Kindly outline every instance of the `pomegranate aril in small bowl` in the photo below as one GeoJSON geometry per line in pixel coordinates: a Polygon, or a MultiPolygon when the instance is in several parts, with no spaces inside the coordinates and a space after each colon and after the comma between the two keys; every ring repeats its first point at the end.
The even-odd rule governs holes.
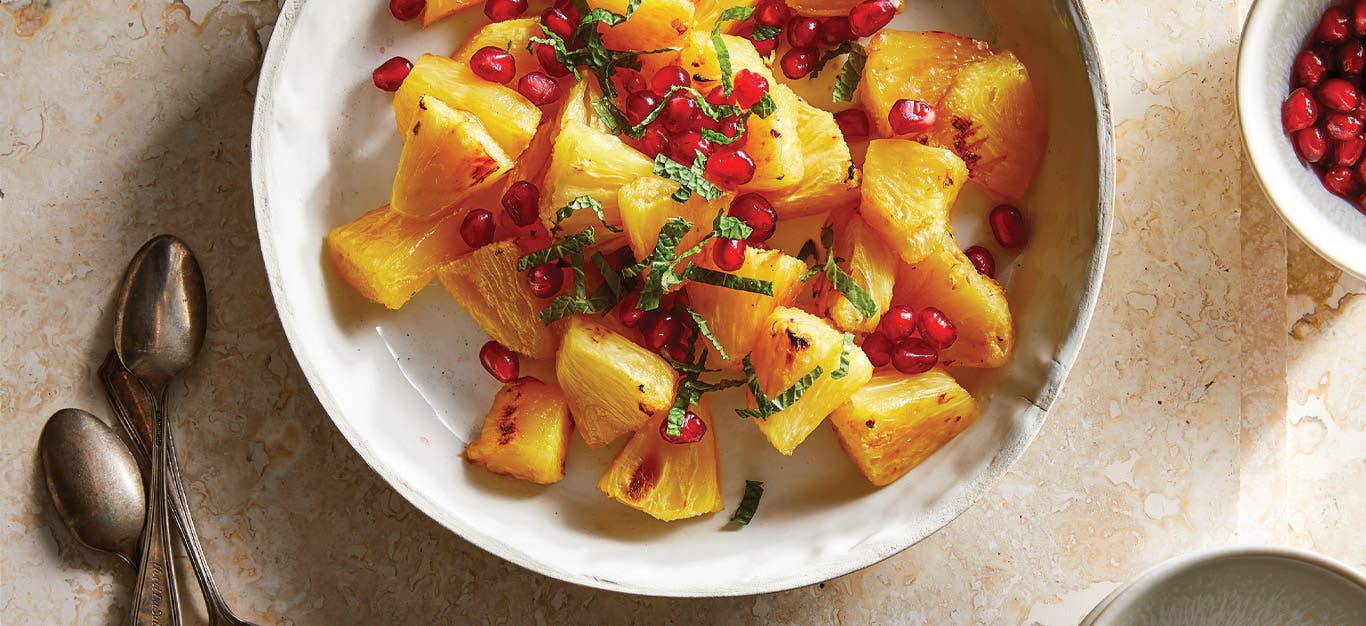
{"type": "Polygon", "coordinates": [[[513,56],[505,50],[494,46],[485,46],[474,53],[470,60],[470,65],[475,74],[485,80],[498,83],[506,83],[512,80],[516,73],[515,60],[513,56]]]}
{"type": "Polygon", "coordinates": [[[1315,32],[1315,38],[1322,43],[1338,43],[1347,39],[1351,33],[1351,21],[1345,9],[1339,6],[1334,6],[1325,11],[1315,32]]]}
{"type": "Polygon", "coordinates": [[[1304,50],[1299,53],[1295,59],[1292,69],[1294,84],[1299,87],[1317,87],[1324,79],[1328,71],[1324,59],[1313,50],[1304,50]]]}
{"type": "Polygon", "coordinates": [[[1364,150],[1366,150],[1366,137],[1360,135],[1348,139],[1335,142],[1333,149],[1333,156],[1332,161],[1334,165],[1349,167],[1357,164],[1361,159],[1364,150]]]}
{"type": "Polygon", "coordinates": [[[1336,64],[1338,71],[1349,76],[1359,76],[1366,67],[1366,48],[1360,40],[1352,39],[1339,45],[1335,50],[1336,64]]]}
{"type": "Polygon", "coordinates": [[[543,106],[555,102],[559,97],[559,87],[557,82],[547,74],[538,71],[526,74],[518,81],[517,91],[537,106],[543,106]]]}
{"type": "Polygon", "coordinates": [[[528,8],[528,4],[527,0],[487,0],[484,7],[484,13],[492,22],[499,22],[509,20],[517,17],[523,14],[528,8]]]}
{"type": "Polygon", "coordinates": [[[1339,113],[1332,113],[1325,118],[1324,128],[1330,139],[1337,141],[1346,141],[1361,135],[1363,131],[1363,123],[1360,119],[1347,114],[1339,113]]]}
{"type": "Polygon", "coordinates": [[[1318,118],[1318,104],[1310,90],[1302,87],[1292,92],[1282,106],[1282,123],[1284,130],[1288,133],[1294,133],[1314,125],[1318,118]]]}
{"type": "Polygon", "coordinates": [[[1022,248],[1027,244],[1029,233],[1028,226],[1021,212],[1017,207],[1010,205],[999,205],[991,210],[989,214],[989,223],[994,237],[1001,246],[1008,249],[1017,249],[1022,248]]]}
{"type": "Polygon", "coordinates": [[[491,213],[483,209],[475,209],[466,214],[460,225],[460,234],[463,241],[472,248],[479,248],[491,242],[495,233],[496,227],[495,221],[491,213]]]}
{"type": "Polygon", "coordinates": [[[1360,90],[1350,82],[1341,78],[1331,78],[1321,83],[1316,91],[1317,100],[1330,110],[1345,113],[1354,112],[1361,100],[1360,90]]]}
{"type": "Polygon", "coordinates": [[[479,352],[479,359],[484,368],[497,380],[504,383],[511,383],[519,378],[519,358],[516,353],[496,341],[488,341],[481,348],[479,352]]]}
{"type": "Polygon", "coordinates": [[[395,56],[377,67],[372,74],[372,79],[376,87],[384,91],[393,92],[399,89],[413,67],[409,60],[401,56],[395,56]]]}
{"type": "Polygon", "coordinates": [[[1351,168],[1339,166],[1335,166],[1325,171],[1322,178],[1325,188],[1336,195],[1346,198],[1353,198],[1359,190],[1358,182],[1351,168]]]}

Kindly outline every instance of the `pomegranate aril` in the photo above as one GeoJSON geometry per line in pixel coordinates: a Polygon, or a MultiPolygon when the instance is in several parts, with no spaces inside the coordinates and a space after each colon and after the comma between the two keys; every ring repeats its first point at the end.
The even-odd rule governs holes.
{"type": "Polygon", "coordinates": [[[652,158],[662,153],[667,153],[670,145],[670,140],[663,130],[653,126],[646,128],[644,137],[642,138],[640,148],[643,153],[652,158]]]}
{"type": "Polygon", "coordinates": [[[814,47],[793,47],[784,54],[780,61],[780,66],[785,76],[790,79],[799,79],[808,75],[814,67],[818,53],[814,47]]]}
{"type": "Polygon", "coordinates": [[[1317,163],[1324,159],[1328,152],[1328,142],[1325,134],[1320,128],[1310,127],[1294,133],[1294,141],[1297,152],[1306,162],[1317,163]]]}
{"type": "Polygon", "coordinates": [[[391,14],[397,19],[401,21],[408,21],[416,18],[422,13],[426,6],[426,0],[389,0],[389,7],[391,14]]]}
{"type": "Polygon", "coordinates": [[[494,46],[485,46],[474,53],[470,60],[470,67],[479,77],[492,82],[501,83],[506,83],[512,80],[516,73],[515,60],[513,56],[505,50],[494,46]]]}
{"type": "Polygon", "coordinates": [[[976,270],[981,274],[994,279],[996,274],[995,259],[991,252],[987,249],[981,246],[973,246],[964,251],[966,255],[976,270]]]}
{"type": "Polygon", "coordinates": [[[618,86],[620,93],[629,94],[649,88],[648,84],[642,75],[637,71],[626,68],[617,67],[612,77],[618,86]]]}
{"type": "Polygon", "coordinates": [[[750,182],[754,177],[756,166],[754,161],[744,150],[728,148],[717,152],[710,156],[705,166],[704,171],[706,178],[722,188],[733,189],[750,182]]]}
{"type": "Polygon", "coordinates": [[[922,339],[913,337],[897,343],[893,352],[892,361],[895,368],[903,374],[912,375],[926,372],[933,368],[938,361],[938,354],[934,347],[922,339]]]}
{"type": "Polygon", "coordinates": [[[541,23],[554,34],[569,43],[573,36],[577,19],[571,20],[570,16],[562,9],[552,7],[545,10],[541,16],[541,23]]]}
{"type": "Polygon", "coordinates": [[[742,108],[749,109],[759,102],[769,91],[769,85],[767,79],[757,73],[747,69],[742,69],[734,75],[733,90],[733,95],[737,104],[742,108]]]}
{"type": "Polygon", "coordinates": [[[758,244],[764,243],[772,237],[776,229],[777,214],[771,203],[763,196],[757,193],[746,193],[735,198],[729,208],[729,214],[742,221],[752,229],[751,235],[746,239],[749,243],[758,244]]]}
{"type": "Polygon", "coordinates": [[[719,239],[713,244],[712,253],[713,261],[720,270],[729,272],[738,271],[744,264],[747,245],[744,240],[730,239],[719,239]]]}
{"type": "Polygon", "coordinates": [[[849,17],[851,32],[858,37],[866,37],[872,35],[888,24],[895,15],[896,5],[890,0],[865,0],[851,9],[849,17]]]}
{"type": "Polygon", "coordinates": [[[705,98],[709,104],[716,106],[731,105],[735,105],[734,94],[727,96],[724,91],[724,87],[719,85],[709,90],[705,98]]]}
{"type": "Polygon", "coordinates": [[[517,17],[523,14],[528,8],[528,4],[527,0],[487,0],[484,7],[484,13],[492,22],[499,22],[509,20],[517,17]]]}
{"type": "Polygon", "coordinates": [[[862,343],[862,349],[872,365],[875,367],[881,367],[890,363],[894,346],[892,341],[885,335],[879,332],[875,332],[867,336],[862,343]]]}
{"type": "Polygon", "coordinates": [[[510,186],[501,198],[501,204],[516,226],[528,226],[536,222],[539,218],[540,191],[536,186],[526,181],[518,181],[510,186]]]}
{"type": "Polygon", "coordinates": [[[1361,100],[1360,91],[1352,83],[1340,78],[1332,78],[1324,81],[1317,89],[1316,94],[1317,98],[1325,107],[1334,111],[1345,113],[1351,112],[1356,109],[1361,100]]]}
{"type": "Polygon", "coordinates": [[[1323,58],[1311,50],[1304,50],[1297,55],[1293,64],[1293,70],[1294,84],[1299,87],[1317,87],[1323,80],[1327,72],[1327,68],[1323,58]]]}
{"type": "Polygon", "coordinates": [[[1358,136],[1349,139],[1339,141],[1335,143],[1333,151],[1333,165],[1350,167],[1358,163],[1361,159],[1364,150],[1366,150],[1366,137],[1358,136]]]}
{"type": "Polygon", "coordinates": [[[700,130],[691,130],[675,136],[670,139],[670,159],[689,166],[694,163],[698,152],[708,156],[716,149],[711,141],[706,139],[701,136],[700,130]]]}
{"type": "Polygon", "coordinates": [[[1338,69],[1341,73],[1352,76],[1359,76],[1366,67],[1366,49],[1361,41],[1353,39],[1340,44],[1336,49],[1335,53],[1338,69]]]}
{"type": "Polygon", "coordinates": [[[536,43],[534,49],[534,53],[540,66],[549,75],[557,78],[568,76],[572,71],[557,59],[555,51],[553,47],[543,44],[536,43]]]}
{"type": "Polygon", "coordinates": [[[528,272],[527,281],[533,295],[539,298],[549,298],[558,294],[563,287],[564,279],[564,269],[554,262],[547,262],[533,267],[528,272]]]}
{"type": "Polygon", "coordinates": [[[787,34],[789,43],[795,48],[800,48],[813,46],[819,43],[821,25],[816,19],[799,15],[792,18],[787,25],[787,34]]]}
{"type": "Polygon", "coordinates": [[[854,108],[835,113],[834,117],[846,141],[860,141],[868,138],[871,131],[871,123],[867,114],[862,109],[854,108]]]}
{"type": "Polygon", "coordinates": [[[743,119],[739,117],[730,117],[722,120],[719,124],[716,130],[725,136],[735,140],[727,145],[733,148],[739,148],[744,146],[748,138],[747,127],[743,119]]]}
{"type": "Polygon", "coordinates": [[[700,113],[700,108],[696,101],[690,93],[683,91],[677,91],[669,96],[661,113],[660,119],[665,129],[672,133],[677,133],[685,131],[693,126],[700,113]]]}
{"type": "Polygon", "coordinates": [[[472,248],[476,248],[486,245],[492,241],[496,227],[495,221],[489,211],[482,209],[476,209],[466,214],[460,225],[460,234],[463,241],[472,248]]]}
{"type": "Polygon", "coordinates": [[[667,442],[673,444],[691,444],[700,441],[705,435],[707,431],[706,424],[698,415],[691,411],[686,411],[679,429],[679,435],[668,435],[668,419],[661,420],[659,430],[660,436],[667,442]]]}
{"type": "Polygon", "coordinates": [[[1338,6],[1334,6],[1325,11],[1317,27],[1315,34],[1317,41],[1325,43],[1337,43],[1347,39],[1351,31],[1351,20],[1347,14],[1346,10],[1338,6]]]}
{"type": "Polygon", "coordinates": [[[1335,194],[1345,198],[1352,198],[1359,189],[1357,180],[1354,176],[1351,169],[1346,167],[1334,166],[1323,173],[1323,184],[1326,189],[1335,194]]]}
{"type": "Polygon", "coordinates": [[[1324,127],[1329,137],[1337,141],[1346,141],[1363,133],[1363,122],[1358,118],[1342,113],[1333,113],[1326,117],[1324,127]]]}
{"type": "Polygon", "coordinates": [[[683,331],[683,325],[676,314],[666,313],[657,318],[644,329],[644,345],[652,351],[657,352],[664,348],[669,344],[681,338],[683,331]]]}
{"type": "Polygon", "coordinates": [[[750,41],[760,55],[766,57],[772,54],[776,49],[778,41],[778,37],[772,37],[760,40],[756,39],[754,33],[756,25],[753,21],[746,21],[738,27],[736,34],[750,41]]]}
{"type": "Polygon", "coordinates": [[[1366,36],[1366,1],[1360,0],[1355,0],[1352,7],[1352,24],[1354,33],[1358,36],[1366,36]]]}
{"type": "Polygon", "coordinates": [[[1017,249],[1022,248],[1026,245],[1029,235],[1028,226],[1021,212],[1017,207],[1010,205],[999,205],[992,209],[989,215],[989,224],[996,240],[1003,247],[1009,249],[1017,249]]]}
{"type": "Polygon", "coordinates": [[[377,67],[372,73],[372,79],[375,86],[382,90],[389,92],[397,91],[412,69],[412,62],[401,56],[395,56],[377,67]]]}
{"type": "Polygon", "coordinates": [[[555,102],[559,97],[559,87],[557,82],[545,73],[539,72],[530,72],[522,77],[518,82],[517,91],[537,106],[543,106],[555,102]]]}
{"type": "Polygon", "coordinates": [[[957,340],[956,326],[939,309],[932,307],[926,307],[917,314],[917,330],[921,338],[939,351],[949,347],[957,340]]]}
{"type": "Polygon", "coordinates": [[[791,16],[791,11],[783,0],[766,0],[755,7],[752,17],[756,23],[780,28],[786,24],[791,16]]]}
{"type": "Polygon", "coordinates": [[[1284,130],[1288,133],[1294,133],[1314,125],[1318,118],[1318,105],[1313,96],[1307,88],[1302,87],[1293,91],[1282,105],[1282,122],[1284,130]]]}
{"type": "Polygon", "coordinates": [[[887,337],[891,342],[895,343],[913,335],[916,330],[916,311],[911,307],[900,305],[891,307],[881,320],[878,327],[878,331],[887,337]]]}
{"type": "Polygon", "coordinates": [[[691,86],[691,80],[686,70],[676,65],[669,65],[661,68],[655,72],[650,81],[650,89],[661,97],[668,95],[671,89],[676,86],[681,87],[691,86]]]}
{"type": "Polygon", "coordinates": [[[639,124],[651,114],[659,105],[661,101],[659,96],[647,91],[641,91],[629,95],[625,102],[625,113],[628,120],[633,124],[639,124]]]}
{"type": "Polygon", "coordinates": [[[823,19],[821,26],[821,42],[827,46],[835,46],[855,38],[851,28],[851,23],[849,18],[844,16],[836,16],[823,19]]]}
{"type": "Polygon", "coordinates": [[[636,328],[646,316],[646,312],[637,308],[640,292],[631,292],[624,296],[619,306],[618,313],[618,318],[625,327],[630,328],[636,328]]]}
{"type": "Polygon", "coordinates": [[[519,375],[519,358],[517,354],[496,341],[488,341],[480,348],[479,357],[481,363],[488,373],[501,382],[510,383],[518,379],[519,375]]]}
{"type": "Polygon", "coordinates": [[[927,132],[934,126],[937,118],[936,110],[932,105],[918,100],[902,99],[895,102],[888,115],[888,121],[894,132],[899,135],[915,134],[927,132]]]}

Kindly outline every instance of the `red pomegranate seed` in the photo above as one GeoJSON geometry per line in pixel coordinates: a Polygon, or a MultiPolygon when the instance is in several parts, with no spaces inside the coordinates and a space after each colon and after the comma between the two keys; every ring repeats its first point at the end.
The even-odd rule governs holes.
{"type": "Polygon", "coordinates": [[[788,40],[792,47],[799,48],[815,46],[820,41],[820,24],[816,19],[805,16],[797,15],[790,20],[787,26],[788,40]]]}
{"type": "Polygon", "coordinates": [[[645,316],[646,312],[637,308],[640,292],[630,292],[623,297],[618,310],[618,318],[625,327],[630,328],[635,328],[645,316]]]}
{"type": "Polygon", "coordinates": [[[563,286],[564,280],[564,269],[554,262],[546,262],[531,268],[528,273],[527,281],[533,295],[539,298],[549,298],[558,294],[563,286]]]}
{"type": "Polygon", "coordinates": [[[868,138],[871,131],[871,123],[868,116],[862,109],[853,108],[835,113],[834,117],[846,141],[860,141],[868,138]]]}
{"type": "Polygon", "coordinates": [[[665,129],[672,133],[680,133],[692,127],[700,114],[700,108],[696,101],[690,93],[683,91],[676,91],[669,96],[661,113],[660,119],[665,129]]]}
{"type": "Polygon", "coordinates": [[[723,86],[719,85],[710,90],[706,95],[706,101],[714,106],[735,105],[733,91],[731,96],[726,96],[723,86]]]}
{"type": "Polygon", "coordinates": [[[499,22],[509,20],[517,17],[523,14],[528,8],[528,4],[527,0],[487,0],[484,7],[484,13],[492,22],[499,22]]]}
{"type": "Polygon", "coordinates": [[[866,0],[850,9],[849,20],[852,33],[859,37],[871,36],[888,24],[895,15],[896,5],[889,0],[866,0]]]}
{"type": "Polygon", "coordinates": [[[1362,134],[1363,128],[1363,122],[1358,118],[1343,113],[1334,113],[1326,116],[1324,127],[1329,137],[1337,141],[1346,141],[1362,134]]]}
{"type": "Polygon", "coordinates": [[[756,167],[752,158],[743,150],[727,148],[714,154],[707,161],[704,172],[707,178],[722,188],[733,189],[750,182],[754,176],[756,167]]]}
{"type": "Polygon", "coordinates": [[[788,22],[791,16],[791,12],[786,4],[783,0],[765,0],[756,7],[753,14],[753,18],[757,23],[773,27],[781,27],[788,22]]]}
{"type": "Polygon", "coordinates": [[[661,68],[655,72],[650,81],[650,87],[658,96],[663,97],[667,95],[674,86],[685,87],[691,86],[691,80],[686,70],[676,65],[669,65],[661,68]]]}
{"type": "Polygon", "coordinates": [[[862,343],[862,349],[869,360],[874,367],[881,367],[886,365],[891,362],[894,345],[886,335],[876,332],[867,336],[862,343]]]}
{"type": "Polygon", "coordinates": [[[542,72],[536,71],[524,75],[518,82],[517,91],[539,107],[555,102],[559,97],[559,89],[558,84],[553,78],[542,72]]]}
{"type": "Polygon", "coordinates": [[[1304,50],[1297,55],[1293,64],[1293,77],[1295,85],[1299,87],[1316,87],[1321,83],[1327,72],[1326,64],[1321,56],[1311,50],[1304,50]]]}
{"type": "Polygon", "coordinates": [[[470,65],[475,74],[488,81],[499,83],[507,83],[516,75],[515,59],[509,52],[494,46],[485,46],[474,53],[470,60],[470,65]]]}
{"type": "Polygon", "coordinates": [[[377,67],[372,73],[372,79],[376,87],[387,92],[397,91],[412,69],[412,62],[401,56],[395,56],[377,67]]]}
{"type": "Polygon", "coordinates": [[[1332,167],[1323,174],[1323,185],[1331,192],[1345,198],[1353,197],[1358,190],[1358,184],[1350,168],[1344,167],[1332,167]]]}
{"type": "Polygon", "coordinates": [[[771,55],[777,47],[778,40],[777,36],[761,40],[756,40],[754,34],[756,24],[751,21],[746,21],[737,29],[736,34],[750,41],[760,55],[766,57],[771,55]]]}
{"type": "Polygon", "coordinates": [[[791,79],[800,79],[812,72],[817,56],[815,47],[793,47],[784,54],[780,61],[780,65],[785,76],[791,79]]]}
{"type": "Polygon", "coordinates": [[[892,360],[894,367],[903,374],[911,375],[923,373],[933,368],[938,361],[938,353],[929,343],[919,338],[912,337],[897,343],[893,351],[892,360]]]}
{"type": "Polygon", "coordinates": [[[727,145],[733,148],[739,148],[744,146],[748,138],[747,126],[741,117],[729,117],[722,119],[716,131],[726,136],[735,140],[727,145]]]}
{"type": "MultiPolygon", "coordinates": [[[[686,411],[677,436],[668,435],[668,419],[661,420],[659,430],[660,436],[667,442],[673,444],[691,444],[700,441],[705,435],[707,431],[705,422],[696,414],[692,411],[686,411]]],[[[677,347],[682,349],[682,345],[677,347]]]]}
{"type": "Polygon", "coordinates": [[[938,350],[942,350],[951,346],[957,339],[956,327],[939,309],[932,307],[926,307],[920,311],[917,317],[917,330],[922,339],[938,350]]]}
{"type": "Polygon", "coordinates": [[[1354,111],[1360,102],[1362,96],[1356,86],[1346,80],[1339,78],[1333,78],[1324,81],[1318,88],[1316,92],[1318,101],[1331,110],[1343,113],[1348,113],[1354,111]]]}
{"type": "Polygon", "coordinates": [[[931,104],[917,100],[902,99],[895,102],[888,115],[888,120],[894,132],[899,135],[915,134],[927,132],[934,126],[937,116],[935,109],[931,104]]]}
{"type": "Polygon", "coordinates": [[[556,78],[567,76],[571,73],[570,69],[557,59],[555,51],[553,47],[537,43],[534,48],[534,53],[541,68],[549,75],[556,78]]]}
{"type": "Polygon", "coordinates": [[[1316,30],[1315,36],[1318,41],[1324,43],[1338,43],[1347,39],[1351,30],[1350,19],[1343,7],[1335,6],[1326,10],[1316,30]]]}
{"type": "Polygon", "coordinates": [[[476,209],[466,214],[460,225],[460,234],[464,242],[473,249],[486,245],[492,241],[496,225],[492,215],[489,211],[482,209],[476,209]]]}
{"type": "Polygon", "coordinates": [[[701,136],[700,130],[691,130],[670,139],[670,158],[685,165],[690,165],[696,160],[696,156],[699,152],[705,155],[711,155],[715,148],[711,141],[706,139],[701,136]]]}
{"type": "Polygon", "coordinates": [[[683,325],[677,315],[670,312],[660,316],[644,330],[644,338],[646,347],[655,352],[662,350],[669,344],[674,342],[681,338],[684,330],[683,325]]]}
{"type": "Polygon", "coordinates": [[[730,239],[718,239],[712,249],[713,261],[720,270],[731,272],[739,270],[744,265],[747,245],[744,240],[730,239]]]}
{"type": "Polygon", "coordinates": [[[1297,152],[1307,163],[1319,163],[1327,154],[1329,148],[1326,136],[1322,130],[1316,127],[1310,127],[1294,133],[1294,142],[1297,152]]]}
{"type": "Polygon", "coordinates": [[[639,124],[657,108],[661,101],[660,97],[648,91],[641,91],[629,95],[625,102],[625,113],[628,120],[633,124],[639,124]]]}
{"type": "Polygon", "coordinates": [[[662,153],[667,153],[670,145],[670,140],[663,130],[653,126],[645,129],[645,134],[641,141],[641,150],[648,156],[652,158],[662,153]]]}
{"type": "Polygon", "coordinates": [[[1009,249],[1017,249],[1022,248],[1026,245],[1029,235],[1028,226],[1019,209],[1011,205],[999,205],[991,210],[989,217],[989,223],[994,236],[998,243],[1003,247],[1009,249]]]}
{"type": "Polygon", "coordinates": [[[769,92],[769,85],[767,79],[757,73],[747,69],[742,69],[734,75],[733,94],[737,104],[742,108],[749,109],[759,102],[769,92]]]}
{"type": "Polygon", "coordinates": [[[487,341],[479,351],[479,359],[484,368],[496,379],[504,383],[511,383],[519,378],[519,358],[517,354],[496,341],[487,341]]]}
{"type": "Polygon", "coordinates": [[[518,181],[510,186],[502,197],[500,202],[516,226],[528,226],[536,222],[539,218],[540,191],[536,186],[526,181],[518,181]]]}
{"type": "Polygon", "coordinates": [[[1292,92],[1282,106],[1282,121],[1284,130],[1288,133],[1293,133],[1314,125],[1318,118],[1318,106],[1312,95],[1307,88],[1300,87],[1292,92]]]}
{"type": "Polygon", "coordinates": [[[745,240],[753,244],[761,244],[769,240],[773,235],[776,229],[777,214],[771,203],[763,196],[757,193],[745,193],[735,198],[729,208],[729,214],[742,221],[751,228],[753,233],[745,240]]]}
{"type": "Polygon", "coordinates": [[[558,0],[551,6],[561,11],[568,17],[571,24],[579,24],[581,16],[573,0],[558,0]]]}
{"type": "Polygon", "coordinates": [[[570,16],[563,10],[559,8],[552,7],[545,10],[541,16],[541,23],[545,25],[550,31],[568,43],[573,38],[576,20],[571,20],[570,16]]]}
{"type": "Polygon", "coordinates": [[[401,21],[408,21],[420,16],[426,6],[426,0],[389,0],[389,8],[393,17],[401,21]]]}
{"type": "Polygon", "coordinates": [[[1354,76],[1361,74],[1366,65],[1366,49],[1361,41],[1353,39],[1340,44],[1335,51],[1338,70],[1344,74],[1354,76]]]}
{"type": "Polygon", "coordinates": [[[835,46],[855,38],[852,31],[850,18],[843,16],[835,16],[823,19],[821,27],[821,42],[827,46],[835,46]]]}
{"type": "Polygon", "coordinates": [[[1358,136],[1349,139],[1336,142],[1333,151],[1333,161],[1334,165],[1349,167],[1358,163],[1361,159],[1364,150],[1366,150],[1366,137],[1358,136]]]}
{"type": "Polygon", "coordinates": [[[1361,36],[1366,36],[1366,1],[1360,0],[1356,0],[1353,6],[1352,17],[1353,29],[1356,35],[1361,36]]]}
{"type": "Polygon", "coordinates": [[[991,252],[982,246],[972,246],[965,251],[965,254],[978,272],[991,278],[995,278],[996,273],[995,260],[991,252]]]}
{"type": "Polygon", "coordinates": [[[632,69],[618,67],[613,75],[613,79],[617,84],[621,93],[629,94],[649,88],[648,84],[640,73],[632,69]]]}
{"type": "Polygon", "coordinates": [[[916,311],[911,307],[900,305],[891,307],[881,320],[879,324],[878,331],[894,343],[913,335],[916,330],[916,311]]]}

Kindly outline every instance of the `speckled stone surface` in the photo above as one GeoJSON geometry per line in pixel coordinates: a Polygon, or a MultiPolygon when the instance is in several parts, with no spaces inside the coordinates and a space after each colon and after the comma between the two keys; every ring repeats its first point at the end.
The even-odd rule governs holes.
{"type": "Polygon", "coordinates": [[[1240,542],[1282,543],[1320,551],[1360,567],[1366,565],[1366,497],[1359,487],[1366,479],[1366,284],[1342,275],[1287,234],[1243,164],[1232,101],[1237,32],[1248,0],[1089,0],[1114,100],[1119,153],[1118,210],[1105,288],[1085,347],[1058,406],[1028,453],[983,500],[944,530],[883,564],[824,584],[765,596],[701,600],[653,600],[574,587],[512,566],[451,535],[412,508],[365,466],[324,415],[298,370],[273,312],[253,224],[247,148],[256,67],[276,11],[275,1],[0,0],[0,285],[0,355],[0,624],[118,624],[125,615],[133,574],[114,559],[84,550],[56,520],[42,488],[34,447],[44,419],[59,407],[78,406],[108,414],[94,372],[109,346],[111,297],[124,263],[144,240],[161,231],[179,233],[196,249],[206,272],[213,312],[205,356],[175,389],[181,450],[199,526],[229,599],[246,617],[268,624],[526,623],[1074,623],[1119,583],[1171,555],[1240,542]]]}

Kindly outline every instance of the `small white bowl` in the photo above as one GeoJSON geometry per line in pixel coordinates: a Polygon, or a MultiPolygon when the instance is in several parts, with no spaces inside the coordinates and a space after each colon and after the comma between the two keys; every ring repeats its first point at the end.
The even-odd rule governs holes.
{"type": "Polygon", "coordinates": [[[1301,626],[1366,624],[1366,576],[1343,563],[1318,554],[1291,548],[1266,546],[1224,548],[1170,560],[1155,567],[1111,593],[1081,622],[1081,626],[1123,626],[1181,624],[1187,626],[1238,624],[1247,626],[1290,624],[1301,626]]]}
{"type": "Polygon", "coordinates": [[[1257,0],[1250,11],[1240,45],[1237,76],[1237,105],[1243,140],[1255,173],[1266,193],[1288,226],[1321,256],[1351,274],[1366,280],[1366,217],[1347,201],[1328,192],[1312,169],[1300,161],[1281,125],[1281,104],[1289,93],[1291,66],[1305,39],[1334,0],[1257,0]]]}

